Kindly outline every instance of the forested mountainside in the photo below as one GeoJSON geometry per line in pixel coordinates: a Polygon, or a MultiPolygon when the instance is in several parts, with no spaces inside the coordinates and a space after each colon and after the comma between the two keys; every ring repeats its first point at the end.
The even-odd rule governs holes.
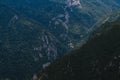
{"type": "MultiPolygon", "coordinates": [[[[108,25],[113,23],[117,20],[120,15],[120,9],[119,11],[120,5],[120,1],[118,0],[106,0],[108,1],[102,0],[0,0],[0,79],[24,80],[27,79],[31,78],[31,75],[41,70],[49,65],[55,60],[66,54],[72,50],[73,50],[80,47],[84,44],[95,35],[98,30],[98,32],[101,30],[106,33],[101,27],[104,23],[108,23],[108,25]]],[[[98,33],[96,34],[100,35],[102,32],[98,33]]]]}
{"type": "Polygon", "coordinates": [[[115,21],[110,23],[111,22],[107,22],[101,26],[101,27],[97,32],[92,39],[91,39],[84,45],[79,49],[72,51],[71,54],[67,55],[60,59],[56,61],[44,70],[37,75],[33,77],[33,80],[69,80],[119,80],[120,78],[120,42],[120,19],[119,19],[115,21]]]}
{"type": "Polygon", "coordinates": [[[35,21],[31,19],[24,16],[22,16],[13,10],[3,5],[0,5],[0,79],[5,78],[7,77],[13,79],[11,80],[16,80],[20,79],[25,78],[25,76],[29,77],[30,76],[37,71],[43,69],[45,64],[50,64],[50,62],[54,60],[63,53],[64,53],[66,49],[65,47],[53,34],[46,30],[42,24],[35,21]],[[58,54],[59,52],[59,56],[58,54]]]}
{"type": "Polygon", "coordinates": [[[37,1],[31,0],[1,0],[0,2],[10,7],[15,9],[20,12],[25,14],[25,15],[34,19],[43,24],[50,32],[54,34],[54,36],[67,46],[68,50],[78,47],[79,47],[86,42],[87,38],[90,36],[91,32],[101,25],[104,21],[108,19],[108,15],[115,10],[119,9],[120,7],[120,1],[118,0],[106,0],[108,1],[102,0],[35,0],[37,1]]]}

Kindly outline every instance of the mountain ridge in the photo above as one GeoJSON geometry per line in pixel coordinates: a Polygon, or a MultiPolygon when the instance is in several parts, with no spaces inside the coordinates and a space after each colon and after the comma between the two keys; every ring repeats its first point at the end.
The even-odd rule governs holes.
{"type": "Polygon", "coordinates": [[[98,20],[103,20],[108,14],[117,9],[120,8],[119,4],[120,4],[118,0],[113,1],[111,0],[107,1],[99,0],[101,1],[95,0],[88,1],[78,0],[73,1],[71,0],[61,0],[63,1],[55,0],[47,0],[41,1],[37,0],[36,2],[32,1],[28,1],[28,0],[23,1],[15,2],[11,0],[12,1],[2,1],[0,2],[8,5],[13,8],[22,12],[28,16],[40,22],[44,25],[45,25],[46,29],[48,29],[51,33],[55,35],[57,39],[59,39],[63,44],[67,45],[67,47],[68,49],[72,49],[77,48],[84,43],[83,39],[89,37],[89,33],[88,32],[92,33],[92,29],[96,29],[97,26],[103,24],[98,20]],[[78,6],[75,6],[71,5],[77,3],[78,6]],[[82,6],[82,8],[78,8],[81,4],[82,6]],[[90,27],[95,26],[92,28],[90,27]],[[62,1],[62,5],[61,3],[62,1]],[[10,3],[7,3],[8,2],[10,3]],[[22,4],[23,3],[25,4],[22,4]]]}
{"type": "Polygon", "coordinates": [[[7,7],[3,5],[0,5],[0,79],[8,78],[16,80],[19,79],[23,79],[23,80],[27,77],[24,75],[28,75],[28,77],[29,77],[38,70],[39,70],[45,67],[43,65],[49,62],[49,63],[51,62],[59,56],[63,55],[61,53],[65,51],[66,48],[65,47],[54,35],[45,29],[44,29],[43,25],[42,25],[36,21],[33,20],[22,15],[21,15],[13,10],[12,10],[7,7]],[[58,53],[59,51],[59,55],[58,53]]]}
{"type": "Polygon", "coordinates": [[[101,29],[98,30],[96,34],[100,33],[100,35],[95,35],[92,39],[88,40],[86,44],[84,45],[79,49],[72,51],[71,54],[67,55],[60,59],[56,61],[52,64],[49,66],[44,70],[36,75],[36,78],[33,78],[33,80],[69,80],[92,80],[96,79],[105,80],[107,79],[112,80],[119,80],[120,78],[119,72],[120,52],[120,19],[117,20],[113,22],[106,22],[106,23],[102,25],[101,29]]]}

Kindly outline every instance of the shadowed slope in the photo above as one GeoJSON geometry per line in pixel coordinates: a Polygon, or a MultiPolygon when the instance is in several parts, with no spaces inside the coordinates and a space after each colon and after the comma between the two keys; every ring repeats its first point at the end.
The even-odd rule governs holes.
{"type": "Polygon", "coordinates": [[[38,74],[38,79],[43,80],[119,80],[120,78],[120,42],[120,19],[116,21],[111,23],[106,22],[102,27],[103,28],[99,29],[95,36],[91,39],[81,48],[72,52],[71,51],[71,55],[66,56],[59,60],[54,63],[47,68],[42,72],[38,74]]]}

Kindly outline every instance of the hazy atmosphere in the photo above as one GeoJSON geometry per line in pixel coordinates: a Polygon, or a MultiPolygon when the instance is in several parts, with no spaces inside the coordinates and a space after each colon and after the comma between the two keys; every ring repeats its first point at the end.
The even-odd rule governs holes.
{"type": "Polygon", "coordinates": [[[0,0],[0,80],[120,80],[120,0],[0,0]]]}

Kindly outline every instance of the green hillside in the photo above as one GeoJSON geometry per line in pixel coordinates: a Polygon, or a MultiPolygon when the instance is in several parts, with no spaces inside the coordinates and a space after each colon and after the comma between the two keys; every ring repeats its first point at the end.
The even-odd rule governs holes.
{"type": "Polygon", "coordinates": [[[62,59],[56,61],[40,73],[37,76],[36,80],[72,80],[120,80],[120,44],[120,19],[119,19],[115,21],[110,23],[111,22],[107,22],[101,26],[101,27],[97,32],[92,39],[91,39],[84,45],[79,49],[71,52],[71,54],[69,55],[64,56],[62,59]]]}
{"type": "Polygon", "coordinates": [[[5,6],[0,4],[0,79],[5,79],[6,77],[11,79],[14,80],[25,80],[26,76],[28,79],[34,73],[43,68],[43,64],[49,63],[55,59],[56,59],[56,57],[60,56],[60,53],[63,53],[65,50],[66,49],[64,45],[57,40],[54,35],[51,34],[51,33],[44,29],[44,26],[37,22],[20,14],[13,10],[5,6]],[[59,55],[57,54],[59,51],[59,55]]]}

